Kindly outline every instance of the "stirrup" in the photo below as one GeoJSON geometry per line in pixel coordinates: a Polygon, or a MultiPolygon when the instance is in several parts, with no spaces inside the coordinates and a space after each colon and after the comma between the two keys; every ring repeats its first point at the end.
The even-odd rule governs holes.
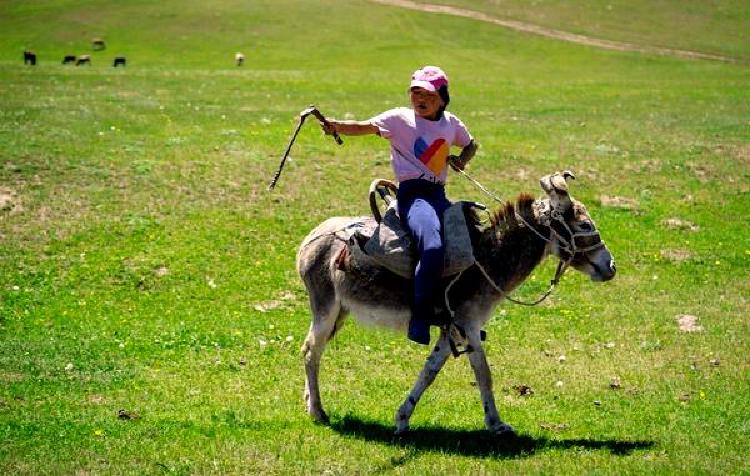
{"type": "MultiPolygon", "coordinates": [[[[448,340],[450,348],[454,358],[458,358],[461,355],[470,353],[475,350],[472,346],[467,344],[461,348],[461,347],[466,341],[466,332],[462,327],[454,323],[452,323],[444,327],[444,328],[448,335],[448,340]],[[462,343],[457,345],[457,341],[462,343]]],[[[487,333],[484,330],[480,330],[480,341],[485,342],[487,333]]]]}

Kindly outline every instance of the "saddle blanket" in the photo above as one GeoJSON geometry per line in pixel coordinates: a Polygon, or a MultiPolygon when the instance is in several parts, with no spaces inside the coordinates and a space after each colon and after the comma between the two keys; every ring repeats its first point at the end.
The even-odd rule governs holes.
{"type": "MultiPolygon", "coordinates": [[[[381,223],[374,227],[372,222],[354,228],[347,240],[347,249],[349,256],[349,266],[364,265],[375,265],[383,267],[404,278],[413,279],[417,261],[417,257],[410,234],[404,229],[397,213],[397,205],[394,199],[383,215],[381,223]]],[[[456,202],[444,213],[444,230],[445,252],[443,276],[452,276],[466,269],[476,263],[464,213],[465,202],[456,202]]],[[[340,266],[345,259],[339,255],[336,263],[340,266]]]]}

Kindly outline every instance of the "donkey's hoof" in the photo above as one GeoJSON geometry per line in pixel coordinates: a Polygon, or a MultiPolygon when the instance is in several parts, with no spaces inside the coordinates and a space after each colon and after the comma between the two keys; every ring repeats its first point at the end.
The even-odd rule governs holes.
{"type": "Polygon", "coordinates": [[[330,420],[327,414],[322,410],[318,411],[312,411],[311,410],[310,415],[313,421],[318,424],[326,424],[330,423],[330,420]]]}
{"type": "Polygon", "coordinates": [[[409,427],[408,425],[401,427],[397,427],[393,434],[396,436],[402,436],[408,433],[410,428],[409,427]]]}
{"type": "Polygon", "coordinates": [[[513,428],[509,424],[501,423],[491,430],[496,436],[502,436],[504,437],[515,436],[515,432],[513,428]]]}
{"type": "Polygon", "coordinates": [[[401,435],[407,433],[409,430],[409,422],[411,413],[414,408],[412,402],[414,401],[411,396],[402,405],[396,413],[395,417],[395,421],[396,429],[394,433],[396,435],[401,435]]]}

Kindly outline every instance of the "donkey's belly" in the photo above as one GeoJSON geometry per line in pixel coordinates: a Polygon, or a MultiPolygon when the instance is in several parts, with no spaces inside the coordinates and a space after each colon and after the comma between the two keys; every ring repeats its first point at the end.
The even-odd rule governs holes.
{"type": "Polygon", "coordinates": [[[410,318],[410,311],[408,308],[404,309],[395,308],[387,303],[376,304],[372,303],[357,302],[356,300],[342,300],[342,304],[353,316],[357,321],[365,325],[389,328],[397,331],[406,332],[410,318]]]}

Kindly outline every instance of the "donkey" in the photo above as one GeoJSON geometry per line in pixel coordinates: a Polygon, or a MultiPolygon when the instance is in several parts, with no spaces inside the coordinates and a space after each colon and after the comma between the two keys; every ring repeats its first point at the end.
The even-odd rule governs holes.
{"type": "MultiPolygon", "coordinates": [[[[456,277],[442,281],[446,302],[454,314],[452,324],[442,327],[438,340],[409,395],[395,414],[396,434],[408,431],[410,418],[421,396],[433,381],[451,353],[457,334],[462,338],[479,388],[484,410],[486,428],[495,434],[513,433],[513,428],[500,419],[493,396],[491,374],[482,345],[482,327],[490,319],[494,307],[526,279],[538,264],[548,255],[557,256],[564,264],[590,276],[593,281],[608,281],[616,275],[614,260],[584,206],[569,195],[566,180],[574,176],[567,171],[543,177],[540,182],[548,197],[536,200],[528,194],[519,195],[515,205],[507,204],[494,213],[488,225],[482,227],[477,212],[465,211],[477,263],[456,277]]],[[[379,267],[363,265],[343,272],[336,262],[346,244],[340,236],[342,230],[357,220],[373,220],[368,217],[334,217],[323,222],[304,239],[297,253],[297,269],[308,291],[312,317],[311,326],[302,347],[306,376],[304,397],[309,415],[318,422],[327,422],[328,418],[321,404],[318,377],[321,357],[326,345],[340,329],[349,313],[363,323],[387,327],[405,333],[410,319],[410,298],[411,282],[379,267]]]]}

